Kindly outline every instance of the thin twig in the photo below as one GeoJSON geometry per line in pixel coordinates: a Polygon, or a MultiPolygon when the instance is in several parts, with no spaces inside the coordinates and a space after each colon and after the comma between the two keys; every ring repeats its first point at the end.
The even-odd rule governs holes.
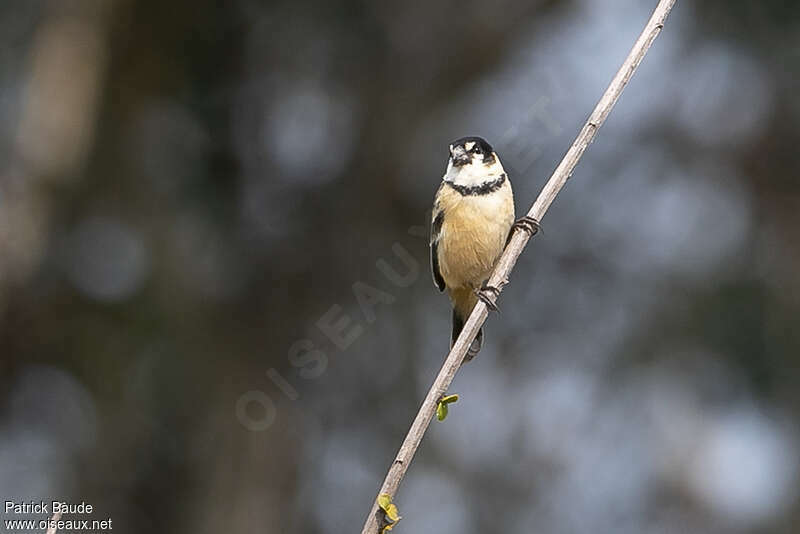
{"type": "MultiPolygon", "coordinates": [[[[591,114],[577,137],[526,215],[540,221],[570,176],[587,147],[593,140],[599,128],[604,122],[636,69],[663,27],[665,20],[676,0],[660,0],[650,19],[625,60],[591,114]]],[[[486,304],[479,300],[430,389],[378,493],[394,496],[436,410],[438,399],[446,392],[462,362],[469,346],[488,315],[486,304]]],[[[517,260],[532,234],[517,228],[489,279],[489,285],[500,288],[508,278],[517,260]]],[[[362,530],[362,534],[377,534],[383,519],[376,500],[362,530]]]]}
{"type": "Polygon", "coordinates": [[[50,521],[46,534],[55,534],[57,530],[57,524],[61,517],[62,513],[59,511],[54,513],[50,521]]]}

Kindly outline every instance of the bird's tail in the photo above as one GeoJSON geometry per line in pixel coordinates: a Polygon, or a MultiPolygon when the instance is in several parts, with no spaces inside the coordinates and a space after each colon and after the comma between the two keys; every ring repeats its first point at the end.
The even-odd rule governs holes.
{"type": "MultiPolygon", "coordinates": [[[[464,318],[455,307],[452,314],[452,327],[451,348],[455,343],[463,328],[468,315],[464,318]]],[[[483,343],[483,329],[481,328],[472,342],[465,356],[465,362],[471,360],[479,351],[483,343]]]]}

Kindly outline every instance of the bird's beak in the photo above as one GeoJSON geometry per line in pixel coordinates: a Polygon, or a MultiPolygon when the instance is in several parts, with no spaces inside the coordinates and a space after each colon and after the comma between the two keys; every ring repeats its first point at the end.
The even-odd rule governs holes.
{"type": "Polygon", "coordinates": [[[453,161],[453,165],[457,167],[462,166],[470,162],[470,156],[466,152],[463,147],[459,146],[455,146],[451,151],[453,161]]]}

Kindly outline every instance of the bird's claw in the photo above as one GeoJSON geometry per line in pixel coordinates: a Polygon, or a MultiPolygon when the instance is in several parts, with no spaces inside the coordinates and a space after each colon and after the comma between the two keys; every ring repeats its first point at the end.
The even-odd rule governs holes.
{"type": "Polygon", "coordinates": [[[508,283],[507,278],[500,282],[500,287],[491,286],[485,283],[481,288],[475,290],[476,296],[486,305],[488,309],[495,312],[499,312],[499,309],[496,303],[502,287],[508,283]]]}
{"type": "Polygon", "coordinates": [[[533,217],[527,215],[522,217],[513,223],[512,229],[519,229],[529,234],[531,237],[537,234],[541,230],[541,226],[538,220],[533,217]]]}

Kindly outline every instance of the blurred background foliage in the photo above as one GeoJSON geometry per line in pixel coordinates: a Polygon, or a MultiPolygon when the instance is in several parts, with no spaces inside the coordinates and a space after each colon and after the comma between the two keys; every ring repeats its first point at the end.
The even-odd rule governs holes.
{"type": "MultiPolygon", "coordinates": [[[[514,183],[518,212],[526,211],[638,35],[656,2],[568,0],[476,2],[309,2],[101,0],[5,0],[0,6],[0,487],[3,498],[86,500],[124,532],[353,532],[359,530],[376,491],[448,347],[448,301],[434,290],[427,271],[426,214],[444,168],[448,141],[464,135],[482,135],[495,145],[514,183]],[[332,307],[335,318],[348,317],[352,343],[341,350],[318,325],[332,307]],[[356,281],[381,289],[393,300],[365,315],[352,292],[356,281]],[[409,276],[404,288],[387,281],[378,260],[409,276]]],[[[667,26],[519,263],[478,358],[463,369],[451,389],[462,396],[444,423],[434,422],[396,499],[404,518],[397,532],[700,533],[795,532],[800,516],[798,497],[800,381],[800,205],[799,156],[800,3],[679,0],[667,26]]]]}

